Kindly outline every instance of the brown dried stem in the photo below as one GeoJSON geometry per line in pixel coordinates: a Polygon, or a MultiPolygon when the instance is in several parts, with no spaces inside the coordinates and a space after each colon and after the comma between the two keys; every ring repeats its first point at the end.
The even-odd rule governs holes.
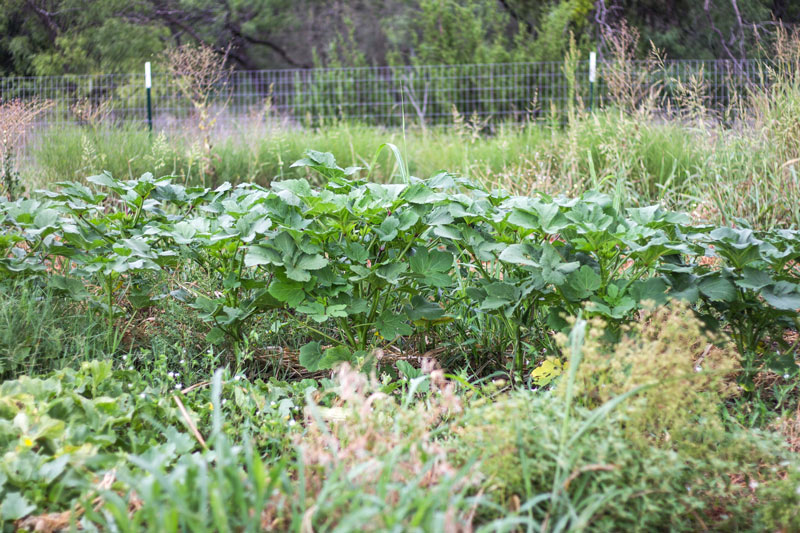
{"type": "Polygon", "coordinates": [[[16,167],[16,158],[25,141],[30,128],[37,116],[43,113],[53,106],[53,102],[36,100],[24,101],[16,99],[0,103],[0,179],[0,191],[12,200],[18,187],[18,171],[16,167]]]}
{"type": "Polygon", "coordinates": [[[204,159],[202,172],[206,176],[214,177],[214,170],[211,161],[211,145],[210,134],[218,118],[228,105],[231,95],[228,82],[232,69],[225,66],[230,50],[230,46],[221,54],[210,46],[202,44],[196,46],[188,44],[169,50],[166,54],[166,64],[171,79],[179,91],[193,106],[197,127],[201,136],[204,159]],[[216,110],[212,109],[216,103],[216,110]]]}

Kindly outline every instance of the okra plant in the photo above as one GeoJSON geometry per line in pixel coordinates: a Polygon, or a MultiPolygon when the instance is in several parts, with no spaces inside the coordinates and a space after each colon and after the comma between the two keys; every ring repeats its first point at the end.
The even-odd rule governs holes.
{"type": "Polygon", "coordinates": [[[688,300],[706,321],[731,335],[749,370],[765,364],[794,373],[797,369],[782,336],[784,328],[796,328],[800,303],[800,246],[796,229],[757,232],[744,228],[693,226],[687,216],[654,206],[623,209],[602,193],[588,192],[578,198],[509,196],[444,172],[425,180],[405,175],[399,185],[368,182],[362,168],[339,168],[331,154],[310,151],[294,167],[323,177],[324,185],[315,188],[305,177],[274,182],[268,187],[224,184],[218,188],[186,187],[147,174],[136,180],[119,180],[106,173],[88,179],[89,185],[64,182],[54,191],[40,191],[31,198],[0,202],[0,277],[39,277],[73,298],[87,300],[108,317],[110,328],[127,309],[146,306],[165,296],[148,278],[185,273],[190,266],[203,270],[213,287],[173,292],[209,324],[208,342],[239,344],[260,317],[280,316],[308,340],[300,351],[302,363],[311,370],[329,368],[339,361],[365,360],[375,347],[428,350],[436,340],[435,330],[455,320],[492,319],[502,330],[502,347],[515,371],[523,371],[544,351],[553,350],[552,332],[565,330],[569,316],[601,317],[610,324],[610,339],[643,308],[677,298],[688,300]]]}

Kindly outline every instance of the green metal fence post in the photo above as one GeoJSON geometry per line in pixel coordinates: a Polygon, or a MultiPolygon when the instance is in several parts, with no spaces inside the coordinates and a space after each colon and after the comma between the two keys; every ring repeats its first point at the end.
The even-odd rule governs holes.
{"type": "Polygon", "coordinates": [[[590,112],[592,111],[593,103],[593,99],[594,87],[596,80],[596,51],[591,51],[589,58],[589,81],[590,85],[589,98],[589,105],[588,107],[590,112]]]}
{"type": "Polygon", "coordinates": [[[152,136],[152,117],[151,94],[151,66],[150,62],[145,62],[145,81],[146,95],[147,117],[149,131],[152,136]]]}

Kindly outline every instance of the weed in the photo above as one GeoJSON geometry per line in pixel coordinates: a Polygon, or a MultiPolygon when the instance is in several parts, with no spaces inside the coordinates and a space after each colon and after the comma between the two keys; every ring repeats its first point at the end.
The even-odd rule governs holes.
{"type": "Polygon", "coordinates": [[[45,112],[53,106],[53,102],[32,100],[32,101],[11,100],[0,103],[0,193],[12,200],[21,192],[20,174],[17,168],[17,159],[30,128],[37,116],[45,112]]]}
{"type": "Polygon", "coordinates": [[[166,62],[171,78],[179,90],[191,103],[194,109],[197,129],[201,140],[203,157],[200,170],[204,183],[214,186],[216,181],[216,174],[213,163],[211,133],[219,116],[226,108],[231,96],[227,88],[227,80],[231,71],[225,65],[230,47],[220,55],[212,48],[206,45],[186,45],[166,51],[166,62]]]}
{"type": "Polygon", "coordinates": [[[590,407],[597,407],[621,395],[640,388],[647,387],[630,401],[624,412],[628,419],[626,426],[629,438],[634,441],[643,436],[665,446],[682,448],[698,439],[703,442],[716,442],[722,430],[718,409],[726,399],[738,393],[734,378],[739,366],[737,352],[705,331],[702,324],[685,305],[675,303],[669,307],[662,307],[644,313],[639,322],[628,328],[622,341],[609,349],[602,343],[603,327],[599,323],[588,329],[581,363],[576,374],[576,397],[579,402],[590,407]]]}
{"type": "Polygon", "coordinates": [[[103,352],[103,326],[93,315],[84,308],[60,297],[51,290],[34,284],[13,282],[0,284],[0,380],[13,379],[23,374],[38,375],[76,364],[81,361],[99,357],[103,352]]]}

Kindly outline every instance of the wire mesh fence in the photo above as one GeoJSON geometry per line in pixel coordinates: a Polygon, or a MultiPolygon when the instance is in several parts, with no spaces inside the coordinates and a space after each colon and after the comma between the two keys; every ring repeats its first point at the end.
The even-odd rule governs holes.
{"type": "MultiPolygon", "coordinates": [[[[720,111],[729,107],[735,96],[752,84],[764,83],[763,65],[756,61],[735,62],[726,60],[670,60],[656,65],[642,61],[619,64],[604,62],[598,63],[598,82],[590,88],[588,61],[453,65],[233,71],[218,89],[212,107],[225,111],[220,120],[234,121],[268,114],[296,124],[311,125],[345,119],[373,125],[396,126],[405,123],[432,125],[451,125],[456,117],[474,117],[482,121],[521,121],[560,117],[573,105],[601,107],[612,105],[619,96],[620,72],[628,78],[621,83],[638,85],[626,89],[644,94],[648,88],[658,86],[660,97],[655,104],[666,110],[674,105],[682,84],[692,83],[701,89],[707,107],[720,111]]],[[[137,74],[71,75],[44,77],[9,77],[0,79],[0,101],[37,99],[53,101],[55,105],[36,125],[41,127],[90,122],[147,124],[147,109],[143,73],[137,74]]],[[[196,110],[166,73],[157,71],[153,73],[152,94],[153,126],[158,129],[180,128],[188,120],[193,120],[196,110]]]]}

